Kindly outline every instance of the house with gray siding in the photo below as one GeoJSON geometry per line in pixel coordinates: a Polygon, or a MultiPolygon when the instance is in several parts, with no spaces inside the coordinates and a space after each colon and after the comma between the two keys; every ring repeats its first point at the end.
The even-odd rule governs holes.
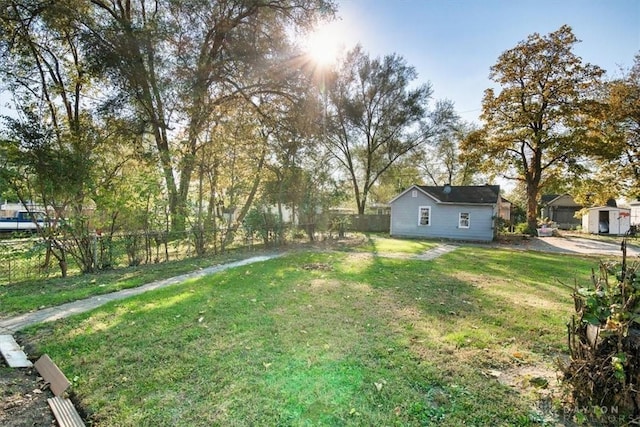
{"type": "Polygon", "coordinates": [[[494,219],[501,214],[501,206],[500,187],[496,185],[472,186],[427,186],[413,185],[390,201],[391,210],[390,229],[391,236],[400,237],[433,238],[440,238],[471,241],[490,241],[494,239],[496,231],[494,219]]]}

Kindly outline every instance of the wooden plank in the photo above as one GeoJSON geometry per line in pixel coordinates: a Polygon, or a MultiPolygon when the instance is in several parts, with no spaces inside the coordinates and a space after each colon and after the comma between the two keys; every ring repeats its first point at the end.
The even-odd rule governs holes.
{"type": "Polygon", "coordinates": [[[56,396],[56,397],[47,399],[49,405],[60,427],[84,427],[85,425],[78,413],[73,404],[69,399],[56,396]]]}
{"type": "Polygon", "coordinates": [[[64,374],[50,358],[46,353],[35,362],[35,366],[39,373],[43,378],[43,379],[50,384],[50,388],[55,396],[61,396],[64,392],[71,384],[64,374]]]}
{"type": "Polygon", "coordinates": [[[26,355],[17,343],[12,335],[0,335],[0,351],[9,366],[14,368],[27,367],[33,366],[32,362],[28,360],[26,355]]]}

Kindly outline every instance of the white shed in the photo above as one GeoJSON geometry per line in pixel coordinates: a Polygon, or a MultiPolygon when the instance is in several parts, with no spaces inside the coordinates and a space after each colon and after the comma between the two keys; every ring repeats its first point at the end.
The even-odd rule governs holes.
{"type": "Polygon", "coordinates": [[[629,231],[631,222],[631,211],[627,208],[621,208],[615,207],[603,206],[597,207],[589,208],[582,218],[582,228],[584,232],[595,234],[623,235],[629,231]]]}

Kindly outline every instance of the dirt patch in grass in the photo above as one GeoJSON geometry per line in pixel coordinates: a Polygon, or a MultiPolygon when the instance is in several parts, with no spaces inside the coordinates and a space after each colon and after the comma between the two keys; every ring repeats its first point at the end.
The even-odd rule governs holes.
{"type": "Polygon", "coordinates": [[[507,369],[488,372],[488,376],[496,378],[501,383],[510,387],[519,394],[534,396],[536,404],[532,409],[533,413],[537,414],[539,418],[537,421],[556,426],[571,426],[575,425],[570,418],[565,415],[557,406],[563,399],[563,394],[562,385],[559,379],[557,370],[549,366],[542,364],[512,366],[507,369]]]}
{"type": "Polygon", "coordinates": [[[322,278],[324,279],[314,279],[309,282],[308,286],[311,291],[321,291],[325,292],[339,289],[344,286],[342,282],[334,279],[330,280],[322,278]]]}
{"type": "Polygon", "coordinates": [[[348,254],[347,260],[348,262],[367,261],[372,261],[375,257],[375,255],[371,253],[367,252],[352,252],[348,254]]]}
{"type": "Polygon", "coordinates": [[[328,271],[332,271],[333,267],[329,264],[317,262],[313,263],[311,263],[303,265],[302,268],[306,270],[313,270],[328,271]]]}
{"type": "Polygon", "coordinates": [[[543,365],[524,365],[520,366],[514,366],[501,371],[496,370],[491,372],[490,375],[497,377],[498,381],[513,388],[520,390],[529,391],[536,390],[541,391],[546,390],[543,394],[547,395],[553,393],[554,391],[559,392],[559,384],[556,370],[543,365]]]}
{"type": "Polygon", "coordinates": [[[0,391],[1,395],[0,408],[0,425],[7,427],[48,426],[57,425],[46,399],[53,397],[52,393],[34,368],[9,368],[2,359],[0,366],[0,391]]]}

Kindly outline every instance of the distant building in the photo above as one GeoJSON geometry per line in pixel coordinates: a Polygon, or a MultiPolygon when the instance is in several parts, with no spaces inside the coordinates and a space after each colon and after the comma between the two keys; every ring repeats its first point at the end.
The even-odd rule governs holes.
{"type": "Polygon", "coordinates": [[[631,216],[630,221],[631,221],[631,225],[640,225],[640,200],[636,200],[630,203],[630,212],[631,216]]]}
{"type": "Polygon", "coordinates": [[[389,204],[385,203],[371,203],[371,204],[367,206],[367,213],[373,215],[389,215],[391,209],[389,204]]]}
{"type": "Polygon", "coordinates": [[[593,234],[623,235],[629,231],[631,223],[631,210],[627,208],[623,208],[607,206],[595,207],[587,209],[586,213],[582,216],[582,227],[583,231],[593,234]]]}
{"type": "Polygon", "coordinates": [[[37,204],[30,201],[26,202],[26,204],[18,203],[10,203],[5,201],[4,203],[0,204],[0,217],[12,217],[17,212],[23,211],[38,212],[44,212],[45,210],[43,206],[37,204]]]}
{"type": "Polygon", "coordinates": [[[581,217],[576,217],[576,213],[583,209],[583,206],[575,202],[575,201],[571,195],[565,193],[560,195],[543,195],[541,201],[541,216],[543,219],[547,219],[555,223],[557,228],[566,230],[575,229],[581,225],[581,217]]]}

